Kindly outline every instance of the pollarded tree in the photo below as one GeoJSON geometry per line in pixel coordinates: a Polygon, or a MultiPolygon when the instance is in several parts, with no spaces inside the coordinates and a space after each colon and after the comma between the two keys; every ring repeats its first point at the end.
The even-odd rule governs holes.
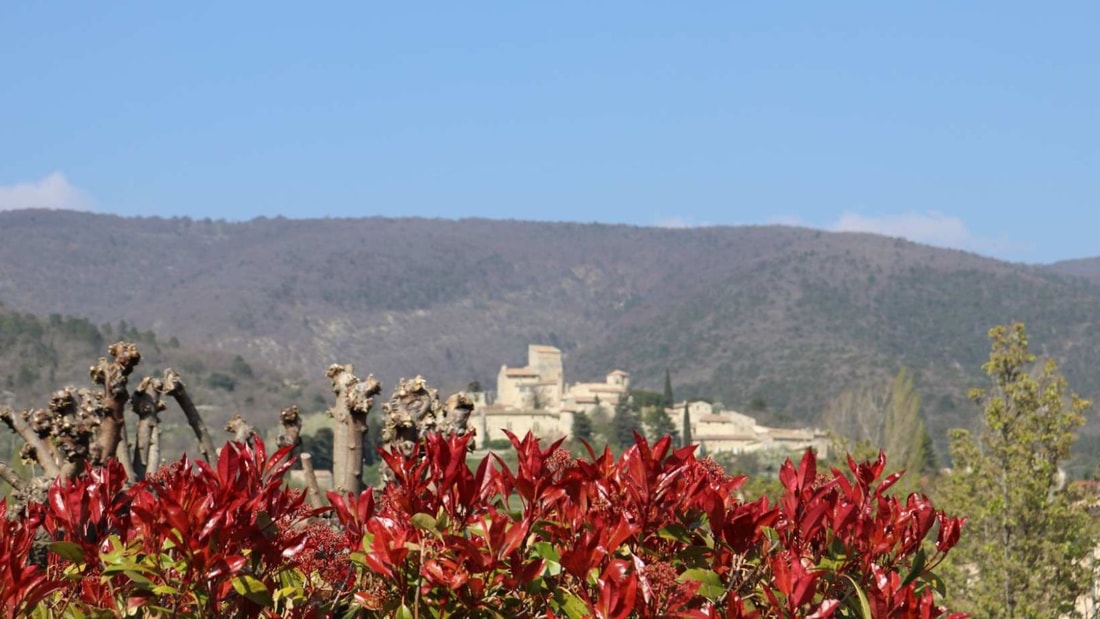
{"type": "Polygon", "coordinates": [[[985,410],[980,432],[976,437],[963,430],[953,430],[951,440],[953,471],[944,482],[944,503],[951,509],[968,516],[967,532],[953,557],[955,583],[950,589],[958,594],[960,606],[968,606],[977,616],[1006,618],[1070,616],[1076,599],[1090,586],[1092,575],[1086,561],[1096,546],[1094,528],[1085,507],[1070,498],[1057,482],[1059,464],[1069,453],[1076,429],[1082,425],[1088,402],[1067,391],[1066,381],[1051,360],[1036,366],[1022,323],[991,328],[992,352],[984,368],[992,383],[988,389],[973,389],[970,397],[985,410]]]}

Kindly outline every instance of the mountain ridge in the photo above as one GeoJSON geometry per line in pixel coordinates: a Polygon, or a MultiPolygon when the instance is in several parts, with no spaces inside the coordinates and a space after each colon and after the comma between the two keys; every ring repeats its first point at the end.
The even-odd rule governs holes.
{"type": "Polygon", "coordinates": [[[679,394],[719,399],[735,409],[766,402],[759,414],[766,422],[810,423],[841,390],[886,379],[904,364],[915,372],[931,428],[941,446],[946,428],[969,421],[965,387],[982,384],[980,366],[989,349],[984,333],[991,325],[1021,319],[1029,325],[1036,348],[1062,362],[1074,389],[1100,396],[1100,382],[1090,372],[1100,361],[1100,284],[1062,265],[1020,264],[868,234],[831,232],[786,226],[715,227],[675,229],[560,222],[378,218],[310,219],[261,218],[245,222],[124,217],[52,211],[0,212],[0,302],[24,312],[83,316],[97,323],[121,321],[299,374],[318,378],[330,362],[349,362],[389,383],[420,372],[443,390],[460,388],[473,379],[491,385],[501,364],[521,365],[527,343],[551,343],[565,352],[567,380],[590,379],[616,367],[633,372],[638,387],[658,389],[669,367],[679,394]]]}

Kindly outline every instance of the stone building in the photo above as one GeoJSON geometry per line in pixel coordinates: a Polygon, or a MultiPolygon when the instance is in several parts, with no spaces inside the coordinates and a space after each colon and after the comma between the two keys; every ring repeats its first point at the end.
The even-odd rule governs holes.
{"type": "Polygon", "coordinates": [[[515,368],[503,365],[499,371],[495,399],[491,404],[479,406],[475,415],[481,422],[481,434],[491,441],[506,438],[501,430],[507,429],[520,436],[530,431],[541,437],[554,439],[571,434],[575,412],[587,412],[599,405],[611,413],[618,404],[629,400],[630,374],[620,369],[608,374],[604,382],[577,382],[570,385],[565,384],[561,351],[557,347],[533,344],[528,346],[527,366],[515,368]]]}
{"type": "MultiPolygon", "coordinates": [[[[521,437],[528,432],[545,439],[553,440],[570,435],[576,412],[588,413],[598,407],[611,416],[619,404],[630,401],[630,373],[616,369],[606,375],[604,382],[577,382],[569,385],[565,382],[561,351],[554,346],[528,345],[527,366],[516,368],[502,366],[499,373],[495,401],[487,394],[478,394],[473,418],[480,436],[487,440],[506,440],[505,428],[521,437]]],[[[677,429],[681,427],[684,408],[688,408],[694,442],[704,445],[709,454],[724,451],[739,453],[770,449],[801,450],[812,446],[821,454],[827,453],[828,439],[823,431],[811,429],[778,429],[759,425],[754,418],[732,411],[719,411],[705,401],[680,402],[665,411],[677,429]]]]}
{"type": "Polygon", "coordinates": [[[734,411],[718,411],[709,403],[702,401],[682,402],[664,410],[676,427],[681,428],[685,406],[688,410],[693,442],[705,446],[708,453],[726,452],[741,453],[775,449],[797,451],[812,447],[823,457],[828,454],[829,436],[822,430],[809,428],[803,429],[793,429],[773,428],[759,425],[754,418],[734,411]]]}
{"type": "Polygon", "coordinates": [[[556,347],[544,345],[528,345],[528,365],[521,368],[511,368],[502,364],[497,383],[496,404],[506,408],[523,410],[554,409],[559,408],[565,388],[561,351],[556,347]]]}

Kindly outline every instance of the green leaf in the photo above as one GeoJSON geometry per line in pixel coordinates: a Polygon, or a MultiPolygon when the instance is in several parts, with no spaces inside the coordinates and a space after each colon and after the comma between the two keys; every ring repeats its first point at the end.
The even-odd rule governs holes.
{"type": "Polygon", "coordinates": [[[552,576],[556,576],[560,574],[562,569],[559,552],[551,543],[544,541],[540,541],[532,544],[532,549],[535,555],[544,559],[545,563],[543,574],[552,576]]]}
{"type": "Polygon", "coordinates": [[[439,532],[436,519],[430,515],[425,513],[416,513],[411,518],[411,522],[413,526],[419,529],[439,534],[439,532]]]}
{"type": "Polygon", "coordinates": [[[131,581],[145,589],[150,589],[154,587],[154,583],[144,574],[138,571],[132,569],[128,569],[123,572],[131,581]]]}
{"type": "Polygon", "coordinates": [[[564,613],[570,619],[585,619],[590,616],[589,610],[587,604],[581,599],[575,595],[567,591],[560,590],[555,592],[554,597],[557,606],[557,610],[564,613]]]}
{"type": "Polygon", "coordinates": [[[718,600],[726,591],[718,574],[711,570],[697,568],[693,568],[684,571],[679,578],[681,582],[689,580],[693,581],[697,581],[702,584],[696,593],[712,601],[718,600]]]}
{"type": "Polygon", "coordinates": [[[397,619],[413,619],[414,617],[412,611],[406,604],[402,604],[398,610],[396,615],[397,619]]]}
{"type": "Polygon", "coordinates": [[[698,567],[703,566],[710,565],[710,559],[712,554],[707,547],[694,545],[690,545],[685,547],[678,553],[678,557],[685,565],[698,567]]]}
{"type": "Polygon", "coordinates": [[[914,558],[912,565],[908,574],[901,582],[900,587],[904,587],[918,578],[923,571],[926,564],[926,554],[923,549],[919,549],[914,558]]]}
{"type": "Polygon", "coordinates": [[[175,588],[169,585],[165,585],[157,585],[152,588],[152,593],[156,595],[178,595],[179,591],[175,588]]]}
{"type": "Polygon", "coordinates": [[[546,560],[556,562],[560,562],[560,555],[555,547],[549,542],[543,541],[539,541],[532,544],[532,549],[536,555],[546,560]]]}
{"type": "Polygon", "coordinates": [[[860,603],[861,616],[865,619],[873,619],[870,606],[869,601],[859,585],[851,576],[845,575],[845,577],[852,583],[853,588],[857,595],[860,603]]]}
{"type": "Polygon", "coordinates": [[[942,597],[946,597],[946,587],[944,581],[937,575],[933,573],[930,573],[926,579],[928,583],[936,593],[937,593],[942,597]]]}
{"type": "Polygon", "coordinates": [[[239,594],[253,602],[262,606],[270,606],[273,602],[271,595],[265,584],[261,581],[250,575],[244,574],[236,577],[231,581],[234,588],[239,594]]]}
{"type": "Polygon", "coordinates": [[[672,541],[685,542],[689,540],[689,534],[686,528],[677,524],[671,524],[661,529],[658,533],[659,537],[672,541]]]}
{"type": "Polygon", "coordinates": [[[55,541],[48,546],[50,550],[64,558],[74,562],[83,564],[85,560],[83,549],[76,543],[68,541],[55,541]]]}
{"type": "Polygon", "coordinates": [[[447,529],[451,524],[449,516],[446,512],[442,506],[441,506],[437,514],[436,519],[436,526],[438,531],[443,531],[447,529]]]}

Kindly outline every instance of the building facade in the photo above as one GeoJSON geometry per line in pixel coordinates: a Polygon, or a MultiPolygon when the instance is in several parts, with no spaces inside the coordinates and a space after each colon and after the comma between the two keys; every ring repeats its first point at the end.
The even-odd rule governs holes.
{"type": "MultiPolygon", "coordinates": [[[[604,382],[578,382],[568,385],[564,379],[562,353],[555,346],[528,345],[527,366],[517,368],[502,366],[499,373],[495,400],[485,394],[478,394],[474,416],[481,440],[496,441],[506,439],[505,429],[521,437],[528,432],[545,439],[554,440],[571,435],[575,415],[580,412],[589,413],[599,407],[612,416],[619,404],[630,402],[630,373],[616,369],[606,375],[604,382]]],[[[665,411],[676,428],[681,428],[684,409],[688,409],[693,441],[704,446],[709,454],[723,451],[742,453],[771,449],[800,450],[813,446],[821,455],[827,453],[829,442],[825,432],[813,429],[785,429],[760,426],[753,417],[732,411],[720,411],[705,401],[680,402],[665,411]]]]}

